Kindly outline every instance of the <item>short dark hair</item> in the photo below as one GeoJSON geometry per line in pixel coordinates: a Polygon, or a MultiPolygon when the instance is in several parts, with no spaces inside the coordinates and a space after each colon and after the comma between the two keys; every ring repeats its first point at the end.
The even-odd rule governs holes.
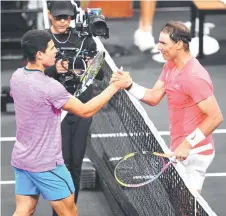
{"type": "Polygon", "coordinates": [[[190,32],[188,28],[187,28],[183,22],[177,21],[168,21],[165,26],[162,28],[161,32],[169,34],[170,39],[176,43],[179,41],[182,41],[184,44],[184,49],[185,51],[189,50],[189,42],[191,42],[192,37],[190,32]]]}
{"type": "Polygon", "coordinates": [[[24,34],[21,40],[21,46],[25,56],[26,56],[28,61],[30,62],[34,62],[36,59],[36,55],[38,51],[46,52],[45,51],[46,49],[50,40],[53,38],[51,36],[47,31],[43,30],[30,30],[24,34]]]}

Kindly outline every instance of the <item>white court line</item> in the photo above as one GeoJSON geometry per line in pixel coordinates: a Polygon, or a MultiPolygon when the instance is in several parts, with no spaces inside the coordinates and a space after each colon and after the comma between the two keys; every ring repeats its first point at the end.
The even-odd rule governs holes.
{"type": "MultiPolygon", "coordinates": [[[[208,173],[207,172],[206,177],[226,177],[226,173],[208,173]]],[[[11,180],[12,181],[0,181],[0,185],[6,185],[15,184],[15,181],[11,180]]]]}
{"type": "Polygon", "coordinates": [[[0,139],[1,143],[3,141],[16,141],[16,137],[1,137],[0,139]]]}
{"type": "MultiPolygon", "coordinates": [[[[102,137],[126,137],[129,135],[125,133],[109,133],[107,134],[91,134],[92,139],[93,138],[102,137]]],[[[207,172],[206,177],[226,177],[226,173],[208,173],[207,172]]],[[[1,137],[0,139],[1,143],[3,141],[16,141],[16,137],[1,137]]],[[[226,133],[226,129],[218,129],[214,131],[214,134],[222,134],[226,133]]],[[[16,184],[15,183],[15,181],[0,181],[0,185],[16,184]]],[[[159,135],[163,135],[162,136],[166,135],[170,135],[169,131],[159,131],[159,135]]],[[[86,161],[90,162],[91,161],[87,158],[84,158],[83,161],[86,162],[86,161]]],[[[130,135],[134,135],[136,136],[140,134],[138,133],[134,134],[130,134],[130,135]]],[[[113,158],[113,160],[118,160],[122,158],[113,158]]]]}
{"type": "Polygon", "coordinates": [[[206,173],[206,175],[204,176],[209,177],[226,177],[226,173],[206,173]]]}
{"type": "MultiPolygon", "coordinates": [[[[226,129],[217,129],[212,133],[215,134],[225,134],[226,133],[226,129]]],[[[159,135],[163,136],[167,135],[170,135],[170,132],[168,131],[159,131],[159,135]]]]}
{"type": "MultiPolygon", "coordinates": [[[[126,137],[129,135],[126,133],[103,133],[101,134],[91,134],[92,139],[93,138],[98,138],[96,137],[101,138],[116,137],[126,137]]],[[[217,134],[226,134],[226,129],[217,129],[212,133],[217,134]]],[[[160,136],[170,135],[170,132],[168,131],[160,131],[158,132],[160,136]]],[[[132,135],[136,136],[140,134],[144,135],[140,132],[137,133],[130,133],[130,135],[132,135]]]]}
{"type": "Polygon", "coordinates": [[[15,184],[15,181],[0,181],[0,185],[4,185],[15,184]]]}
{"type": "MultiPolygon", "coordinates": [[[[93,138],[98,138],[96,137],[100,138],[117,137],[126,137],[129,135],[126,133],[103,133],[101,134],[91,134],[92,139],[93,138]]],[[[6,141],[16,141],[16,137],[1,137],[0,140],[1,142],[6,141]]],[[[217,129],[212,133],[217,134],[224,134],[226,133],[226,129],[217,129]]],[[[170,132],[168,131],[159,131],[159,135],[163,136],[168,135],[170,135],[170,132]]],[[[130,135],[138,136],[138,135],[143,133],[139,132],[137,133],[130,133],[130,135]]],[[[148,135],[147,133],[146,135],[148,135]]]]}

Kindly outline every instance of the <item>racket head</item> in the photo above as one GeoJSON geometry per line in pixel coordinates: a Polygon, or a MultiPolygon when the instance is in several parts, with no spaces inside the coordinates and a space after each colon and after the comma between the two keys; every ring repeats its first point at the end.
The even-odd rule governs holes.
{"type": "Polygon", "coordinates": [[[79,96],[92,84],[95,78],[104,62],[105,56],[105,52],[103,51],[99,51],[96,56],[92,59],[92,61],[82,76],[81,76],[79,84],[77,86],[76,90],[74,94],[74,96],[78,97],[79,96]]]}
{"type": "Polygon", "coordinates": [[[158,178],[164,171],[172,162],[170,161],[167,163],[163,157],[156,155],[152,153],[139,153],[135,152],[126,155],[118,162],[114,170],[114,175],[117,182],[122,186],[127,187],[131,187],[135,188],[143,186],[150,183],[158,178]]]}

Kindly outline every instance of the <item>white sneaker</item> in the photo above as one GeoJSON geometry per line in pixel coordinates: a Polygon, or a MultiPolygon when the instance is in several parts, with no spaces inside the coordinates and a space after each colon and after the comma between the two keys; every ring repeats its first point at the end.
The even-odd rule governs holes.
{"type": "Polygon", "coordinates": [[[148,50],[154,47],[155,45],[154,38],[151,33],[152,32],[145,32],[138,29],[138,30],[135,31],[134,36],[134,43],[140,50],[140,51],[144,52],[142,51],[148,50]]]}

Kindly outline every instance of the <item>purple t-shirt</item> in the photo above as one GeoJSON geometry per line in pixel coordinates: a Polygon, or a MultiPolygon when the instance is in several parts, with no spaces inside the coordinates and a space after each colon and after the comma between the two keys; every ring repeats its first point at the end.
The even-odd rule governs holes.
{"type": "Polygon", "coordinates": [[[10,81],[10,93],[14,101],[16,124],[16,141],[12,152],[11,165],[24,170],[35,172],[41,172],[53,169],[58,165],[64,164],[62,155],[61,124],[61,108],[72,95],[68,93],[64,86],[54,79],[47,76],[42,72],[37,70],[27,70],[24,68],[19,68],[14,72],[10,81]]]}

